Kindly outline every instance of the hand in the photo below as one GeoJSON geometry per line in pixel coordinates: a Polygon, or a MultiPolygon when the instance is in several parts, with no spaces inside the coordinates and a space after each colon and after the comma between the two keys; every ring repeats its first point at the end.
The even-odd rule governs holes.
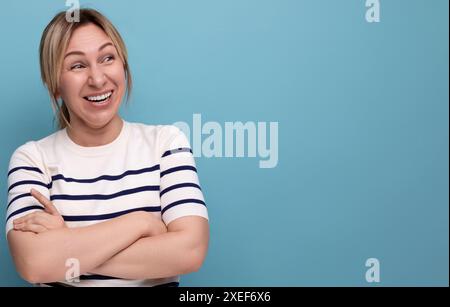
{"type": "Polygon", "coordinates": [[[39,233],[55,229],[67,227],[65,223],[63,218],[49,199],[36,190],[31,189],[31,195],[39,201],[44,207],[44,212],[39,211],[28,214],[13,221],[14,229],[19,231],[39,233]]]}
{"type": "Polygon", "coordinates": [[[159,235],[167,232],[167,228],[166,226],[162,220],[151,213],[140,211],[139,213],[141,218],[143,219],[145,227],[144,237],[149,237],[159,235]]]}

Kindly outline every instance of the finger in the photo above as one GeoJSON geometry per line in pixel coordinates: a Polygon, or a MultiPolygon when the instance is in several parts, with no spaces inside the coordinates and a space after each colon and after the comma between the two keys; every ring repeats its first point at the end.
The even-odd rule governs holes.
{"type": "Polygon", "coordinates": [[[43,226],[31,223],[24,223],[18,230],[26,232],[29,231],[27,232],[41,233],[47,231],[47,229],[43,226]]]}
{"type": "Polygon", "coordinates": [[[60,215],[59,211],[56,208],[50,201],[48,202],[46,202],[48,203],[44,205],[45,209],[45,211],[51,214],[52,215],[60,215]]]}
{"type": "Polygon", "coordinates": [[[30,192],[33,197],[35,197],[44,207],[45,211],[53,215],[59,215],[59,213],[56,208],[51,202],[51,201],[38,191],[32,188],[30,192]]]}
{"type": "Polygon", "coordinates": [[[45,226],[49,224],[48,220],[48,216],[44,216],[49,214],[47,213],[43,213],[40,215],[38,214],[32,217],[28,220],[28,224],[29,223],[40,225],[45,227],[45,226]]]}
{"type": "Polygon", "coordinates": [[[30,213],[14,220],[13,223],[22,223],[26,221],[31,218],[31,217],[35,215],[35,212],[31,212],[33,213],[30,213]]]}
{"type": "Polygon", "coordinates": [[[21,217],[14,220],[13,221],[14,224],[19,223],[23,223],[34,219],[34,217],[39,216],[45,218],[47,221],[50,215],[51,217],[51,214],[46,212],[36,211],[21,217]]]}
{"type": "Polygon", "coordinates": [[[25,217],[26,216],[19,218],[18,218],[14,220],[13,219],[13,224],[18,224],[23,222],[25,217]]]}
{"type": "Polygon", "coordinates": [[[47,201],[49,201],[45,196],[35,189],[33,187],[30,191],[31,196],[32,196],[36,199],[42,204],[44,205],[47,201]]]}

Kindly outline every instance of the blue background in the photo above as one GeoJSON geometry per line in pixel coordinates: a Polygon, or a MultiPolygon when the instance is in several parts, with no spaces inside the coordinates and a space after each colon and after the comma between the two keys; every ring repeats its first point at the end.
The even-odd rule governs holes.
{"type": "MultiPolygon", "coordinates": [[[[209,210],[211,226],[211,240],[208,256],[200,271],[182,277],[181,286],[374,286],[365,281],[365,260],[374,256],[381,262],[381,286],[449,285],[449,125],[448,0],[381,1],[381,23],[367,23],[365,19],[365,0],[163,0],[157,1],[81,1],[82,6],[97,8],[112,20],[126,40],[135,84],[133,99],[121,112],[126,120],[151,124],[170,124],[180,120],[192,124],[192,113],[201,113],[203,122],[250,121],[279,121],[279,163],[275,169],[259,169],[258,158],[196,158],[200,178],[209,210]]],[[[3,205],[6,209],[8,161],[14,149],[29,140],[42,138],[54,132],[50,100],[39,78],[38,45],[42,31],[55,13],[65,9],[65,1],[3,1],[0,12],[1,63],[0,166],[3,205]]],[[[0,285],[26,285],[15,272],[2,227],[0,231],[0,285]]],[[[4,219],[5,210],[1,210],[0,218],[4,219]]]]}

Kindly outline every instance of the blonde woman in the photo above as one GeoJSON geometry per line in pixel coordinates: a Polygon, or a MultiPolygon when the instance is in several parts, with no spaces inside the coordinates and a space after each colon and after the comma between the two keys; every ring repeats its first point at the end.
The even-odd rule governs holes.
{"type": "Polygon", "coordinates": [[[178,286],[180,275],[195,271],[201,267],[207,252],[209,237],[208,215],[188,140],[178,128],[168,125],[149,125],[127,122],[119,117],[118,110],[124,96],[130,94],[132,81],[124,42],[114,26],[100,13],[91,9],[80,9],[80,22],[66,22],[65,11],[57,14],[43,32],[40,47],[41,78],[48,89],[59,123],[59,131],[40,140],[28,142],[16,149],[11,158],[8,175],[8,198],[6,230],[10,250],[19,274],[30,283],[58,286],[178,286]]]}

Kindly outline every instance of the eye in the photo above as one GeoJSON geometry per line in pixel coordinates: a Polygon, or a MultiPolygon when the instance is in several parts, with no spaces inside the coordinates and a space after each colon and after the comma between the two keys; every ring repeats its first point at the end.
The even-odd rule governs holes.
{"type": "Polygon", "coordinates": [[[84,65],[77,63],[79,64],[75,64],[70,67],[71,70],[78,70],[84,68],[84,65]]]}
{"type": "Polygon", "coordinates": [[[110,55],[106,56],[103,60],[103,62],[110,62],[114,60],[114,56],[113,55],[110,55]]]}

